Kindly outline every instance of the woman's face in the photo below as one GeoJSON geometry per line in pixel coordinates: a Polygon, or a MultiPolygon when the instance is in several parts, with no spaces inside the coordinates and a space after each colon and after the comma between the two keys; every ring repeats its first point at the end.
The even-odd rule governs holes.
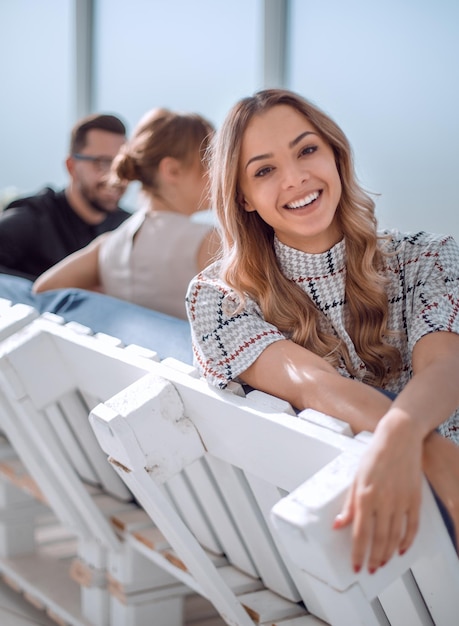
{"type": "Polygon", "coordinates": [[[326,251],[342,238],[336,219],[336,211],[341,195],[341,183],[332,149],[322,138],[304,115],[288,105],[278,105],[254,117],[247,126],[242,142],[238,175],[239,186],[245,202],[245,211],[257,211],[261,218],[272,227],[281,242],[304,252],[319,253],[326,251]]]}

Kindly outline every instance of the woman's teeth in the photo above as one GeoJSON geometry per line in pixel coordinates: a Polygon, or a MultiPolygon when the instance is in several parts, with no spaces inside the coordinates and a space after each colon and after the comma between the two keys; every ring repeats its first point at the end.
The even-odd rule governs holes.
{"type": "Polygon", "coordinates": [[[304,198],[286,205],[288,209],[295,209],[306,206],[310,204],[318,198],[320,194],[319,191],[317,191],[310,194],[304,198]]]}

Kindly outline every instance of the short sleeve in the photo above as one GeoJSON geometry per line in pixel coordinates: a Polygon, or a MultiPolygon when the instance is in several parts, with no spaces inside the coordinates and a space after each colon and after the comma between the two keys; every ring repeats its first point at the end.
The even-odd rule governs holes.
{"type": "Polygon", "coordinates": [[[405,242],[402,266],[406,275],[405,279],[407,303],[406,313],[411,319],[407,320],[407,325],[410,353],[421,337],[431,332],[444,331],[459,333],[459,247],[452,237],[430,235],[424,234],[423,242],[405,242]]]}
{"type": "MultiPolygon", "coordinates": [[[[407,299],[411,293],[411,308],[407,306],[407,314],[412,317],[408,322],[408,339],[411,353],[418,340],[429,333],[440,331],[452,332],[459,334],[459,247],[452,237],[420,233],[413,246],[408,246],[404,261],[404,267],[407,275],[406,288],[407,299]]],[[[440,434],[452,440],[459,445],[459,410],[452,415],[439,426],[440,434]]]]}
{"type": "Polygon", "coordinates": [[[242,309],[238,310],[239,299],[233,291],[222,281],[218,278],[217,273],[212,266],[192,280],[189,286],[186,299],[187,311],[191,327],[195,364],[209,383],[221,388],[226,387],[229,382],[237,379],[239,375],[245,371],[271,343],[286,338],[279,330],[264,319],[258,306],[252,300],[247,299],[242,309]]]}

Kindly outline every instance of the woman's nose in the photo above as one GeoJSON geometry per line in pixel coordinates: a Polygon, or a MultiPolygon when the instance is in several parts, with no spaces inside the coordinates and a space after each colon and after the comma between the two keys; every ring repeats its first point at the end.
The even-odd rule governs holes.
{"type": "Polygon", "coordinates": [[[284,189],[293,188],[300,185],[306,181],[309,177],[309,171],[295,163],[291,163],[286,165],[283,172],[283,185],[284,189]]]}

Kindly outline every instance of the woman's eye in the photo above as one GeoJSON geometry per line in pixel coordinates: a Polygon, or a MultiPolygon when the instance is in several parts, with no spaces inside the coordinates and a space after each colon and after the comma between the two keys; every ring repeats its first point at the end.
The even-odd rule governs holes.
{"type": "Polygon", "coordinates": [[[305,146],[300,152],[300,156],[301,156],[314,153],[318,148],[318,146],[314,145],[310,146],[305,146]]]}
{"type": "Polygon", "coordinates": [[[273,168],[269,166],[267,166],[260,169],[255,173],[255,177],[263,177],[270,173],[271,172],[273,168]]]}

